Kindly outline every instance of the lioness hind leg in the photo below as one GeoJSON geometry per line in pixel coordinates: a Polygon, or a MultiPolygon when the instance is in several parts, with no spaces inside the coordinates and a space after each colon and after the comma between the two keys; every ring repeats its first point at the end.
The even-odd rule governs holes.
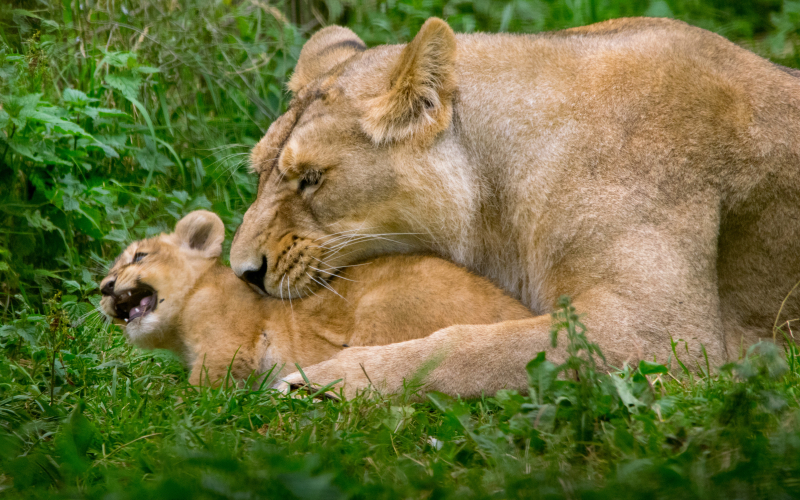
{"type": "MultiPolygon", "coordinates": [[[[718,268],[721,308],[729,359],[738,359],[752,344],[764,339],[773,340],[773,325],[783,326],[782,330],[787,333],[796,331],[800,312],[800,289],[794,288],[800,278],[800,220],[797,213],[800,206],[800,179],[796,179],[798,189],[774,193],[762,193],[741,206],[726,217],[721,228],[718,268]]],[[[777,341],[782,341],[782,335],[776,335],[777,341]]]]}

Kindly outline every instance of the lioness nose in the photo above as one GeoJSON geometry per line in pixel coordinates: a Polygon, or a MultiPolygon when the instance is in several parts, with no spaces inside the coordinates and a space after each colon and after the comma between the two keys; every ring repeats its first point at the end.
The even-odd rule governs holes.
{"type": "Polygon", "coordinates": [[[242,279],[256,286],[262,290],[266,292],[264,283],[264,279],[267,271],[267,260],[266,256],[262,256],[262,262],[261,266],[258,270],[254,271],[245,271],[242,276],[242,279]]]}
{"type": "Polygon", "coordinates": [[[101,291],[102,295],[109,296],[113,295],[114,293],[115,279],[111,279],[113,280],[110,280],[102,286],[101,291]]]}

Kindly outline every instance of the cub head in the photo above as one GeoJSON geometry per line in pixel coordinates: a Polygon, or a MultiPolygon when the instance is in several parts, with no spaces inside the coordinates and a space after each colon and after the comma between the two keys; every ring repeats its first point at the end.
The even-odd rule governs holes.
{"type": "Polygon", "coordinates": [[[218,215],[199,209],[180,219],[173,234],[165,234],[132,243],[115,261],[108,275],[101,282],[101,309],[113,322],[124,326],[127,338],[131,343],[144,348],[170,348],[175,341],[169,334],[177,329],[179,316],[189,291],[201,274],[216,263],[221,255],[224,236],[224,226],[218,215]]]}
{"type": "Polygon", "coordinates": [[[430,249],[418,235],[432,233],[447,215],[442,215],[441,191],[448,188],[445,178],[437,178],[435,164],[457,160],[457,150],[444,148],[452,122],[455,88],[455,35],[443,20],[429,18],[413,41],[404,46],[382,46],[367,50],[365,44],[349,29],[331,26],[316,33],[304,46],[288,88],[295,94],[287,112],[276,120],[251,153],[252,168],[258,177],[258,193],[235,236],[231,252],[231,265],[238,276],[260,287],[272,296],[287,298],[302,296],[322,286],[344,266],[378,254],[430,249]]]}

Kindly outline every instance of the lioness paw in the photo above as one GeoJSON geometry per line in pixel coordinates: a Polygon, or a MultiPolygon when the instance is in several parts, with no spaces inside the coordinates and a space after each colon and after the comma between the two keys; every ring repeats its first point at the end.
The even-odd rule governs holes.
{"type": "Polygon", "coordinates": [[[272,387],[277,391],[284,394],[288,394],[294,389],[291,383],[285,379],[276,382],[272,387]]]}
{"type": "Polygon", "coordinates": [[[284,394],[294,394],[293,397],[301,398],[305,397],[295,392],[301,389],[305,389],[310,394],[314,394],[314,399],[340,401],[341,397],[331,390],[328,390],[317,394],[318,389],[325,386],[321,386],[312,382],[310,387],[298,371],[285,377],[275,384],[273,388],[284,394]]]}
{"type": "MultiPolygon", "coordinates": [[[[371,383],[358,359],[347,359],[352,356],[346,356],[347,350],[336,358],[307,367],[303,369],[304,376],[299,372],[292,373],[283,378],[279,385],[281,389],[290,391],[307,386],[306,379],[311,383],[312,387],[307,389],[312,392],[328,386],[328,392],[342,389],[346,398],[351,399],[371,386],[371,383]],[[346,359],[336,359],[342,357],[346,359]]],[[[382,379],[381,374],[376,372],[377,379],[382,379]]]]}

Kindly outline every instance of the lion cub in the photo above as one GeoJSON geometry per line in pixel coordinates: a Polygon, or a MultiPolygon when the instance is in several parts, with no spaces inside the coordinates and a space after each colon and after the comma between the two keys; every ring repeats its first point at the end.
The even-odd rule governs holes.
{"type": "Polygon", "coordinates": [[[327,360],[349,346],[383,345],[423,337],[452,324],[484,324],[531,317],[529,310],[486,280],[443,260],[428,256],[395,256],[378,258],[364,265],[350,268],[328,281],[323,289],[304,299],[291,301],[260,295],[220,262],[224,232],[223,223],[217,215],[201,210],[189,214],[178,222],[175,232],[132,243],[116,260],[109,274],[101,283],[103,312],[116,323],[124,326],[128,341],[143,348],[165,348],[177,353],[191,369],[190,382],[194,384],[216,384],[226,375],[229,367],[234,378],[241,381],[253,372],[264,373],[277,366],[274,375],[295,371],[294,363],[306,366],[327,360]]]}

